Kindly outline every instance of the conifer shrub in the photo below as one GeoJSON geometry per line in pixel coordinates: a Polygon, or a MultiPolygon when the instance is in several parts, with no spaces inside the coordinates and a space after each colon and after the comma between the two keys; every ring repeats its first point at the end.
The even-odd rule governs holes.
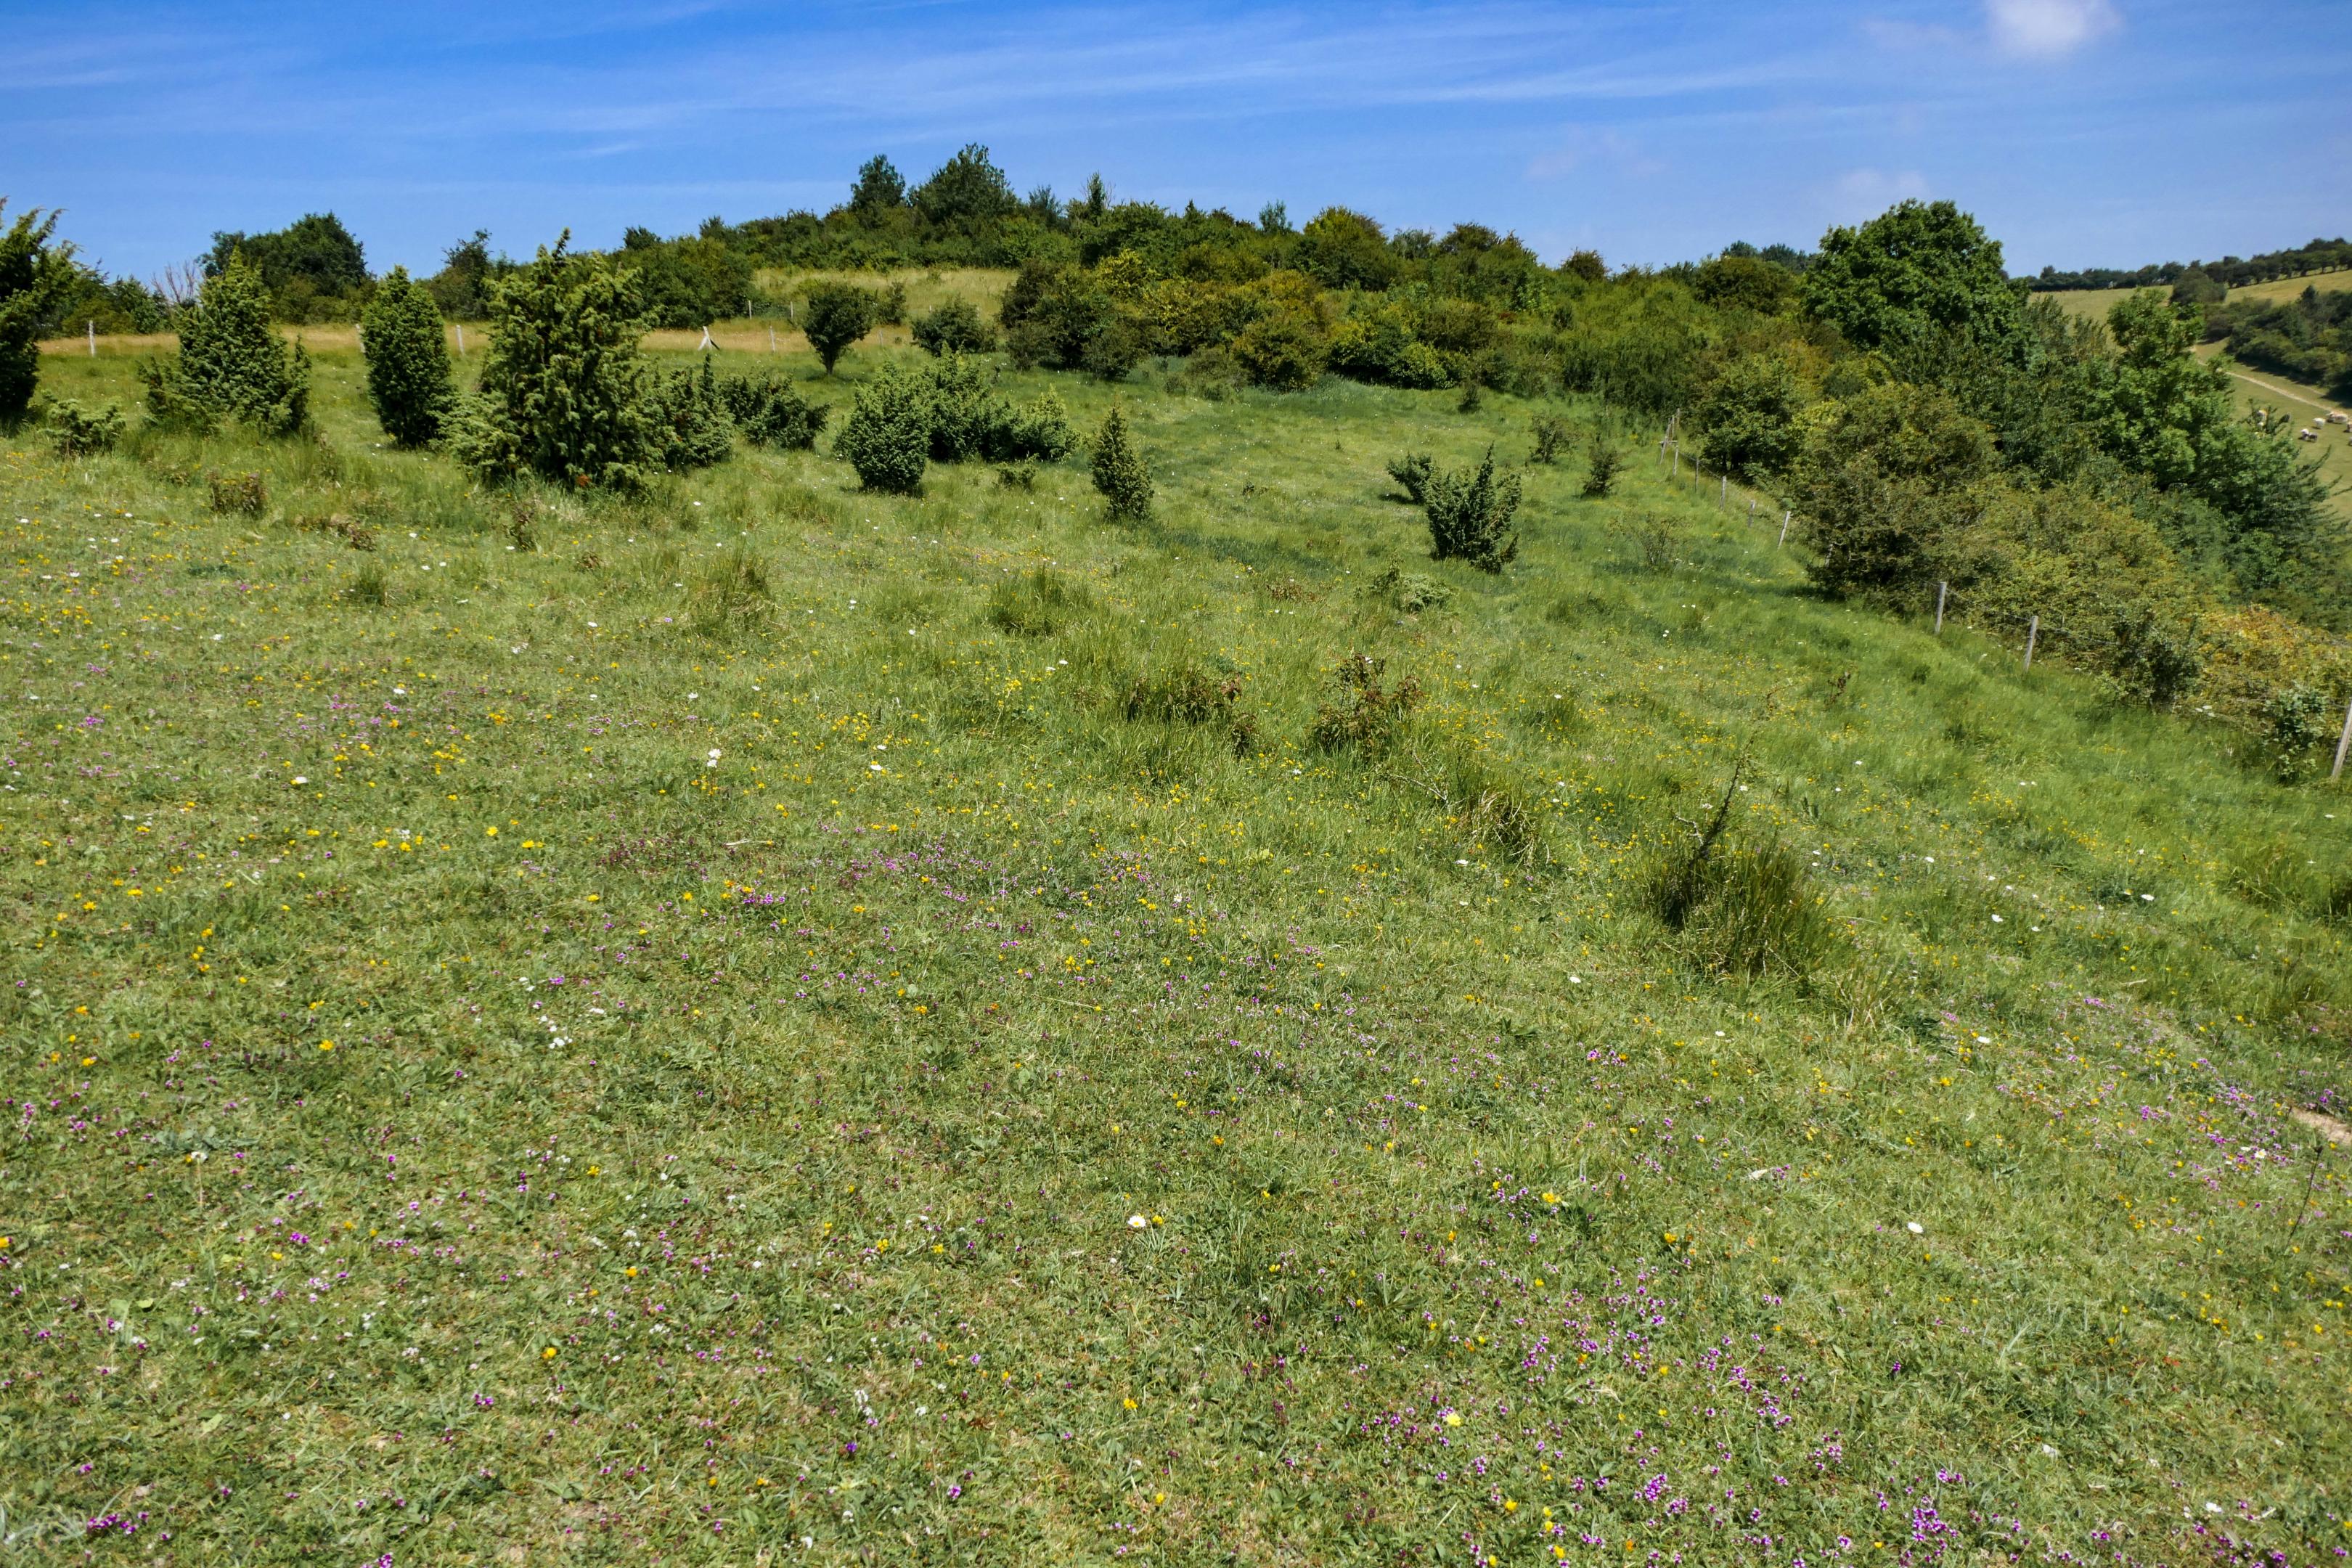
{"type": "Polygon", "coordinates": [[[1531,427],[1532,447],[1529,463],[1548,466],[1555,463],[1561,449],[1567,443],[1569,433],[1566,422],[1556,416],[1538,415],[1533,419],[1531,427]]]}
{"type": "Polygon", "coordinates": [[[1497,574],[1517,556],[1520,540],[1511,521],[1520,500],[1520,480],[1517,475],[1496,476],[1491,446],[1474,472],[1433,471],[1425,483],[1423,507],[1431,529],[1433,560],[1459,559],[1481,570],[1497,574]]]}
{"type": "Polygon", "coordinates": [[[1149,470],[1129,436],[1122,411],[1115,404],[1098,429],[1093,443],[1092,473],[1095,487],[1106,498],[1111,515],[1139,520],[1150,516],[1153,488],[1149,470]]]}
{"type": "Polygon", "coordinates": [[[1606,431],[1595,430],[1588,447],[1586,473],[1580,491],[1586,498],[1601,499],[1612,494],[1626,460],[1623,451],[1606,431]]]}
{"type": "Polygon", "coordinates": [[[457,398],[441,313],[429,290],[411,279],[405,268],[397,266],[382,280],[362,314],[360,328],[368,395],[383,431],[398,447],[424,447],[438,439],[457,398]]]}
{"type": "Polygon", "coordinates": [[[996,347],[997,334],[971,303],[960,298],[950,300],[917,319],[912,329],[913,342],[935,357],[950,353],[976,353],[991,352],[996,347]]]}
{"type": "Polygon", "coordinates": [[[931,447],[933,417],[932,395],[928,381],[894,365],[857,391],[851,411],[835,444],[835,453],[851,462],[866,489],[909,495],[919,493],[931,447]]]}
{"type": "Polygon", "coordinates": [[[299,342],[289,348],[271,323],[268,297],[258,272],[238,254],[231,254],[226,266],[205,282],[196,301],[182,312],[177,325],[180,351],[176,360],[154,360],[142,366],[151,413],[159,423],[202,429],[233,419],[269,435],[289,435],[309,427],[310,360],[299,342]]]}
{"type": "Polygon", "coordinates": [[[1062,402],[1050,388],[1022,410],[991,389],[989,378],[978,363],[952,351],[930,369],[929,387],[932,419],[929,455],[934,461],[1054,462],[1068,455],[1076,444],[1062,402]]]}
{"type": "Polygon", "coordinates": [[[649,376],[638,352],[639,321],[632,284],[601,260],[569,254],[567,230],[552,249],[541,247],[532,262],[489,284],[492,341],[478,390],[448,433],[453,450],[467,466],[486,478],[501,480],[530,472],[573,489],[635,489],[661,463],[663,452],[649,376]]]}
{"type": "Polygon", "coordinates": [[[125,421],[120,407],[110,403],[91,411],[75,400],[58,400],[47,406],[45,417],[47,437],[53,450],[61,458],[77,458],[112,450],[125,429],[125,421]]]}
{"type": "Polygon", "coordinates": [[[755,446],[789,449],[810,448],[829,420],[830,405],[810,402],[788,378],[771,371],[759,375],[720,377],[719,394],[737,429],[755,446]]]}
{"type": "Polygon", "coordinates": [[[1386,659],[1360,652],[1351,655],[1334,670],[1335,699],[1319,706],[1310,730],[1310,741],[1320,749],[1374,757],[1386,753],[1401,737],[1409,715],[1424,696],[1421,686],[1412,676],[1402,676],[1390,685],[1382,685],[1386,659]]]}
{"type": "Polygon", "coordinates": [[[0,232],[0,425],[13,426],[27,413],[37,384],[39,363],[37,344],[42,324],[79,280],[70,246],[51,244],[59,215],[36,209],[21,213],[0,232]]]}
{"type": "Polygon", "coordinates": [[[821,283],[809,289],[802,317],[803,331],[819,356],[825,374],[831,375],[841,354],[874,329],[878,312],[878,302],[871,291],[844,283],[821,283]]]}
{"type": "Polygon", "coordinates": [[[659,459],[665,468],[675,472],[712,466],[726,460],[732,453],[733,422],[714,375],[709,353],[706,353],[698,372],[679,371],[656,380],[651,401],[659,459]]]}
{"type": "Polygon", "coordinates": [[[1415,506],[1425,504],[1428,483],[1433,470],[1433,461],[1429,454],[1407,454],[1390,462],[1386,467],[1387,473],[1399,486],[1404,498],[1415,506]]]}

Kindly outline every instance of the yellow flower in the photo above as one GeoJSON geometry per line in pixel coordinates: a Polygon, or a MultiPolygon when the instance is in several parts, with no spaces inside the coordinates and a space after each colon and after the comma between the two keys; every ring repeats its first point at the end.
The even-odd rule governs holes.
{"type": "Polygon", "coordinates": [[[335,1048],[334,1042],[331,1040],[322,1040],[318,1047],[322,1051],[331,1051],[335,1048]]]}
{"type": "Polygon", "coordinates": [[[1444,1417],[1444,1424],[1450,1427],[1458,1427],[1462,1423],[1462,1418],[1458,1413],[1449,1412],[1444,1417]]]}
{"type": "Polygon", "coordinates": [[[498,837],[499,829],[493,826],[486,828],[486,836],[490,837],[498,837]]]}
{"type": "Polygon", "coordinates": [[[542,1361],[551,1361],[555,1359],[558,1353],[557,1349],[551,1345],[542,1350],[542,1361]]]}

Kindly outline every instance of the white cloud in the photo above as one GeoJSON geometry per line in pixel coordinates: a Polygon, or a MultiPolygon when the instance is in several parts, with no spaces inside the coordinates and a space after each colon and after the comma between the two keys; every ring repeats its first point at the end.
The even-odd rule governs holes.
{"type": "Polygon", "coordinates": [[[2110,0],[1986,0],[1988,27],[1995,46],[2004,54],[2027,58],[2054,58],[2067,55],[2088,43],[2120,27],[2122,18],[2110,0]]]}
{"type": "Polygon", "coordinates": [[[1613,130],[1570,127],[1557,146],[1530,159],[1526,174],[1530,181],[1541,183],[1561,180],[1580,169],[1599,165],[1622,177],[1645,178],[1664,174],[1667,165],[1660,159],[1647,153],[1637,142],[1613,130]]]}
{"type": "Polygon", "coordinates": [[[1926,177],[1917,171],[1891,172],[1874,168],[1855,168],[1837,178],[1829,194],[1829,207],[1841,221],[1856,221],[1875,216],[1903,200],[1927,200],[1930,194],[1926,177]]]}

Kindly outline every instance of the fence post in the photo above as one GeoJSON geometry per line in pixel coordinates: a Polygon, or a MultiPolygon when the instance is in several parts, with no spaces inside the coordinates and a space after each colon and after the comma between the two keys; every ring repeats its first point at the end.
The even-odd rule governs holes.
{"type": "Polygon", "coordinates": [[[457,350],[458,357],[462,358],[465,353],[465,336],[462,323],[458,323],[456,328],[457,341],[457,350]]]}
{"type": "Polygon", "coordinates": [[[1720,476],[1720,481],[1718,501],[1718,510],[1727,509],[1727,495],[1728,479],[1727,471],[1720,476]]]}
{"type": "Polygon", "coordinates": [[[1936,612],[1935,635],[1940,637],[1941,627],[1944,623],[1948,585],[1948,581],[1939,581],[1938,595],[1936,612]]]}
{"type": "Polygon", "coordinates": [[[2030,617],[2028,644],[2026,647],[2021,673],[2030,673],[2038,636],[2038,612],[2030,617]]]}
{"type": "Polygon", "coordinates": [[[2336,752],[2330,776],[2331,781],[2340,779],[2343,773],[2348,750],[2352,750],[2352,703],[2347,703],[2346,721],[2336,752]]]}
{"type": "Polygon", "coordinates": [[[95,331],[94,319],[88,321],[88,332],[89,353],[89,357],[96,358],[95,331]]]}
{"type": "Polygon", "coordinates": [[[1784,546],[1787,532],[1789,530],[1791,514],[1791,510],[1784,509],[1783,520],[1775,546],[1784,546]]]}
{"type": "Polygon", "coordinates": [[[776,353],[776,345],[774,330],[772,324],[768,327],[768,334],[770,342],[770,349],[772,353],[776,353]]]}

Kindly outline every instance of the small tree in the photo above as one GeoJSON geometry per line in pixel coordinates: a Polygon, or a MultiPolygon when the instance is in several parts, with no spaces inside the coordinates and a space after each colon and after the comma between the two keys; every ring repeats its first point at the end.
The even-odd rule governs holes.
{"type": "Polygon", "coordinates": [[[909,495],[919,493],[930,447],[934,415],[930,387],[922,380],[893,367],[858,391],[850,414],[835,441],[835,452],[853,464],[866,489],[909,495]]]}
{"type": "Polygon", "coordinates": [[[1152,497],[1152,484],[1149,470],[1130,438],[1121,409],[1115,404],[1098,430],[1093,442],[1092,474],[1095,486],[1107,500],[1111,515],[1138,519],[1149,517],[1152,497]]]}
{"type": "Polygon", "coordinates": [[[1491,446],[1475,472],[1434,472],[1426,482],[1424,507],[1431,529],[1433,560],[1460,559],[1488,573],[1499,573],[1517,553],[1519,540],[1511,520],[1520,499],[1520,481],[1517,474],[1496,478],[1491,446]]]}
{"type": "Polygon", "coordinates": [[[996,347],[996,333],[968,301],[959,299],[949,300],[917,320],[911,332],[916,344],[935,356],[950,353],[987,353],[996,347]]]}
{"type": "Polygon", "coordinates": [[[1533,448],[1530,458],[1531,464],[1552,465],[1557,459],[1558,454],[1566,444],[1569,433],[1567,424],[1558,417],[1550,416],[1537,416],[1532,422],[1533,448]]]}
{"type": "Polygon", "coordinates": [[[454,406],[457,396],[441,314],[429,290],[411,279],[404,268],[396,266],[382,282],[362,318],[361,337],[366,365],[368,394],[383,432],[401,447],[421,447],[436,440],[454,406]]]}
{"type": "Polygon", "coordinates": [[[758,377],[729,377],[719,382],[719,393],[737,428],[756,446],[808,449],[826,424],[830,406],[807,401],[785,378],[771,373],[758,377]]]}
{"type": "Polygon", "coordinates": [[[58,216],[35,209],[20,214],[0,235],[0,425],[15,425],[29,407],[38,379],[38,327],[76,280],[69,246],[50,244],[58,216]]]}
{"type": "Polygon", "coordinates": [[[205,282],[196,302],[183,312],[178,322],[180,351],[177,361],[152,361],[142,368],[152,411],[160,421],[206,427],[225,417],[238,420],[270,434],[290,434],[309,426],[310,361],[299,342],[289,349],[271,325],[268,297],[258,272],[235,253],[221,269],[205,282]]]}
{"type": "Polygon", "coordinates": [[[716,465],[731,456],[734,425],[714,376],[709,355],[707,352],[698,374],[681,371],[663,377],[656,384],[651,400],[662,466],[674,472],[716,465]]]}
{"type": "Polygon", "coordinates": [[[868,333],[876,323],[877,304],[871,291],[844,284],[824,283],[812,289],[807,296],[802,330],[819,355],[826,374],[831,375],[842,353],[868,333]]]}
{"type": "Polygon", "coordinates": [[[599,260],[568,255],[568,229],[551,250],[542,247],[532,262],[490,286],[493,337],[479,391],[454,435],[454,446],[467,465],[492,479],[532,472],[575,488],[635,489],[660,461],[646,374],[637,349],[639,321],[635,298],[627,279],[599,260]]]}
{"type": "Polygon", "coordinates": [[[1605,498],[1611,494],[1624,463],[1624,453],[1605,430],[1596,430],[1591,438],[1588,449],[1587,473],[1580,492],[1588,498],[1605,498]]]}

